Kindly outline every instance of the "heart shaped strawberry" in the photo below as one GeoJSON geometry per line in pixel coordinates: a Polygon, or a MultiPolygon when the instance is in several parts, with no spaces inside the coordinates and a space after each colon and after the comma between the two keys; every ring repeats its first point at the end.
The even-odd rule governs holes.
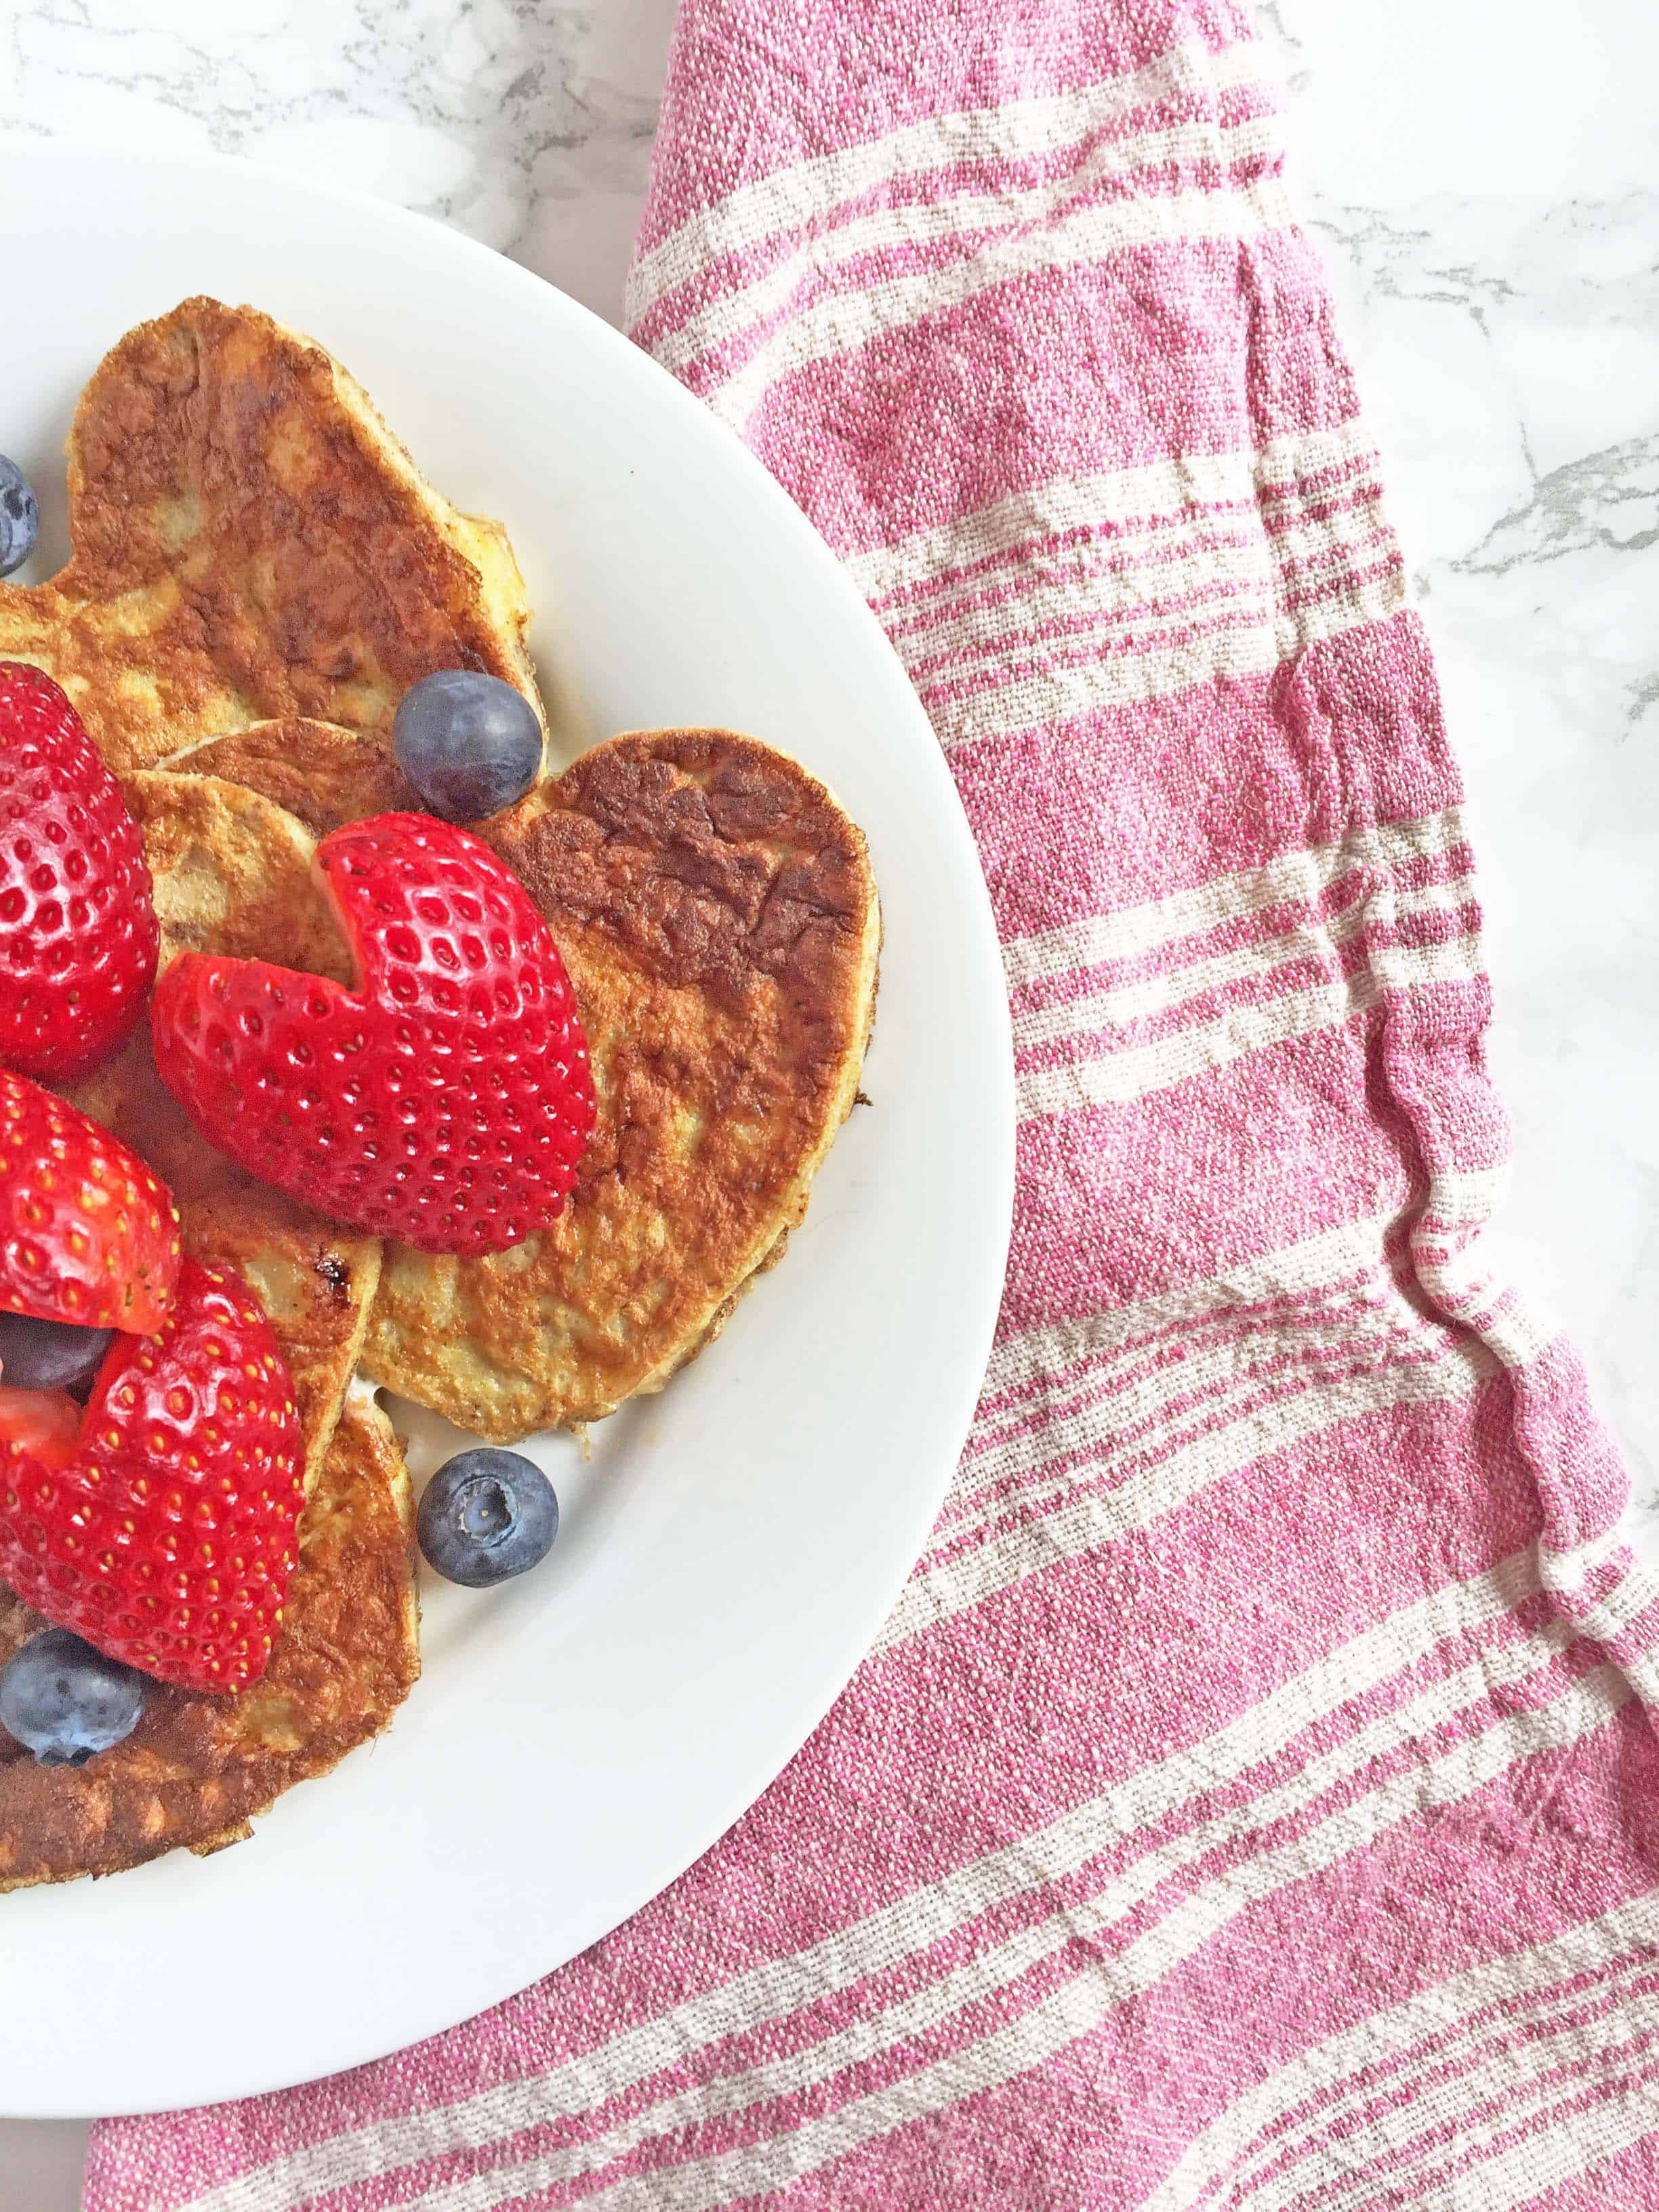
{"type": "Polygon", "coordinates": [[[0,660],[0,1064],[27,1074],[62,1082],[85,1073],[109,1054],[138,1019],[157,960],[158,926],[140,834],[119,791],[64,690],[42,671],[24,664],[0,660]]]}
{"type": "Polygon", "coordinates": [[[544,921],[514,876],[487,847],[465,831],[422,815],[386,814],[344,827],[324,840],[315,857],[358,966],[358,989],[266,963],[185,953],[163,975],[152,1006],[156,1067],[198,1127],[244,1169],[337,1219],[433,1252],[482,1253],[513,1246],[558,1213],[592,1127],[596,1106],[586,1047],[563,965],[544,921]]]}
{"type": "Polygon", "coordinates": [[[267,1316],[240,1277],[185,1260],[168,1318],[152,1336],[118,1338],[108,1353],[72,1443],[58,1394],[0,1392],[0,1579],[52,1624],[72,1630],[107,1655],[181,1687],[205,1691],[239,1690],[264,1674],[297,1555],[296,1527],[304,1498],[301,1435],[290,1381],[267,1316]],[[39,1396],[46,1407],[16,1402],[39,1396]]]}
{"type": "Polygon", "coordinates": [[[146,1332],[161,1325],[181,1265],[179,1222],[170,1192],[132,1152],[98,1123],[35,1084],[0,1068],[0,1310],[84,1327],[146,1332]]]}

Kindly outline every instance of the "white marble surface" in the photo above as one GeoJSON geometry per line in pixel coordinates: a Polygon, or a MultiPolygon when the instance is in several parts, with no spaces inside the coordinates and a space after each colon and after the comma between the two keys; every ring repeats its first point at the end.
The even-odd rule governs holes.
{"type": "MultiPolygon", "coordinates": [[[[1651,88],[1659,72],[1659,20],[1648,0],[1278,0],[1261,10],[1291,85],[1292,183],[1327,255],[1442,672],[1481,855],[1498,1006],[1492,1054],[1516,1125],[1516,1187],[1492,1256],[1574,1329],[1632,1465],[1644,1534],[1659,1552],[1659,152],[1651,88]]],[[[380,192],[452,219],[613,318],[645,173],[672,0],[16,0],[0,9],[0,129],[249,153],[380,192]]],[[[0,2212],[66,2212],[76,2203],[81,2130],[0,2122],[0,2212]]]]}

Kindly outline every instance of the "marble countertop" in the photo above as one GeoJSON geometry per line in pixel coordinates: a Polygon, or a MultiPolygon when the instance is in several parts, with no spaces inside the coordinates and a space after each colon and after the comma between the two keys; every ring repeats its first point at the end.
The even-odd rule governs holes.
{"type": "MultiPolygon", "coordinates": [[[[1258,10],[1291,86],[1291,187],[1328,261],[1443,682],[1469,793],[1498,1004],[1492,1054],[1516,1125],[1515,1192],[1487,1243],[1492,1263],[1575,1334],[1632,1469],[1637,1537],[1659,1559],[1659,152],[1650,88],[1659,74],[1659,21],[1648,0],[1577,0],[1571,11],[1483,0],[1268,0],[1258,10]]],[[[248,154],[374,191],[442,216],[546,276],[613,321],[646,173],[672,0],[405,0],[395,11],[356,0],[25,0],[0,13],[0,130],[248,154]]],[[[82,2130],[0,2121],[0,2212],[68,2212],[76,2203],[82,2130]]]]}

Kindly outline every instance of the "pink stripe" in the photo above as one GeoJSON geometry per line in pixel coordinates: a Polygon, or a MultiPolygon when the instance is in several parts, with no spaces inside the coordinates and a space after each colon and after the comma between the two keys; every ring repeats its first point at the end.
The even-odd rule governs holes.
{"type": "Polygon", "coordinates": [[[1268,677],[1241,678],[963,749],[952,759],[1005,939],[1025,937],[1147,902],[1312,846],[1336,846],[1359,827],[1435,814],[1461,796],[1426,683],[1426,654],[1414,616],[1405,615],[1310,646],[1292,666],[1268,677]],[[1334,687],[1364,684],[1368,716],[1345,726],[1340,760],[1334,749],[1328,702],[1334,687]],[[1081,821],[1090,834],[1066,872],[1034,867],[1032,859],[1075,835],[1081,821]]]}
{"type": "Polygon", "coordinates": [[[1352,380],[1330,350],[1326,308],[1309,249],[1295,234],[1276,232],[1244,248],[1255,282],[1285,321],[1290,350],[1271,367],[1250,354],[1245,332],[1218,329],[1210,309],[1218,289],[1236,281],[1241,249],[1231,241],[1185,240],[1123,249],[1107,266],[1084,264],[1013,277],[852,351],[799,369],[775,384],[745,428],[746,438],[838,550],[854,552],[984,507],[1018,487],[1145,463],[1176,453],[1168,400],[1179,388],[1182,409],[1206,423],[1207,452],[1249,450],[1280,436],[1348,422],[1357,411],[1352,380]],[[995,444],[965,441],[942,455],[927,444],[928,427],[939,415],[972,420],[979,365],[997,358],[1011,395],[995,444]],[[856,458],[866,450],[884,451],[887,468],[872,488],[856,458]],[[839,428],[833,447],[807,434],[829,409],[839,428]],[[1099,404],[1079,410],[1068,404],[1079,385],[1099,393],[1099,404]],[[1159,296],[1157,320],[1135,313],[1136,298],[1159,296]],[[926,411],[902,405],[906,393],[927,392],[926,411]]]}

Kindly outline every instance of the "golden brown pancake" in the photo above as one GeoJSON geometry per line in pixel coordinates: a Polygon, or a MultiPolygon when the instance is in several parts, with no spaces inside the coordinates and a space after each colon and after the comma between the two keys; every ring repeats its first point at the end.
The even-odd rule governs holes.
{"type": "Polygon", "coordinates": [[[366,1374],[489,1438],[594,1420],[634,1394],[656,1389],[711,1336],[805,1212],[812,1178],[854,1101],[874,1005],[879,911],[862,836],[823,787],[785,756],[731,732],[685,730],[624,735],[594,749],[488,833],[546,916],[569,969],[590,1047],[599,1104],[596,1129],[567,1209],[548,1231],[507,1251],[468,1261],[387,1245],[362,1362],[366,1374]]]}
{"type": "MultiPolygon", "coordinates": [[[[246,1279],[268,1311],[292,1375],[307,1446],[307,1480],[314,1480],[359,1354],[380,1263],[380,1242],[322,1218],[246,1174],[205,1141],[189,1123],[156,1073],[144,1022],[121,1052],[70,1091],[75,1103],[113,1130],[165,1180],[178,1201],[185,1249],[206,1264],[233,1267],[246,1279]]],[[[312,838],[292,817],[252,791],[222,780],[148,771],[124,779],[124,790],[141,830],[155,884],[163,966],[181,949],[200,949],[350,979],[350,963],[327,900],[311,878],[312,838]]]]}
{"type": "MultiPolygon", "coordinates": [[[[543,1426],[585,1424],[662,1383],[714,1334],[755,1273],[778,1257],[833,1136],[853,1103],[872,1012],[880,918],[863,838],[827,791],[785,755],[727,731],[667,731],[624,736],[598,747],[484,831],[545,914],[570,971],[592,1053],[599,1102],[597,1127],[566,1212],[545,1234],[486,1260],[447,1260],[388,1244],[362,1358],[365,1373],[483,1436],[511,1439],[543,1426]]],[[[186,754],[275,798],[303,782],[311,826],[320,833],[392,802],[397,771],[385,742],[307,723],[270,724],[186,754]]]]}
{"type": "Polygon", "coordinates": [[[68,446],[71,560],[57,578],[37,586],[0,585],[0,654],[43,665],[66,688],[110,764],[118,770],[146,767],[198,740],[269,718],[308,716],[359,730],[387,726],[403,691],[425,674],[453,666],[481,670],[515,684],[542,714],[524,637],[529,615],[519,569],[500,526],[462,516],[425,483],[358,385],[323,349],[257,311],[197,297],[124,336],[97,369],[78,404],[68,446]]]}
{"type": "MultiPolygon", "coordinates": [[[[250,1821],[294,1784],[328,1771],[350,1749],[382,1730],[420,1673],[410,1480],[392,1427],[366,1394],[355,1394],[341,1418],[301,1523],[300,1556],[270,1666],[259,1684],[224,1699],[153,1684],[134,1734],[81,1767],[40,1765],[0,1728],[0,1890],[118,1871],[182,1846],[204,1853],[240,1839],[250,1821]]],[[[44,1623],[0,1585],[0,1665],[44,1623]]]]}
{"type": "Polygon", "coordinates": [[[179,772],[224,779],[256,789],[295,817],[319,841],[331,830],[350,822],[388,811],[423,811],[422,801],[398,769],[390,743],[380,738],[296,717],[255,724],[246,730],[208,740],[167,760],[163,766],[179,772]]]}

